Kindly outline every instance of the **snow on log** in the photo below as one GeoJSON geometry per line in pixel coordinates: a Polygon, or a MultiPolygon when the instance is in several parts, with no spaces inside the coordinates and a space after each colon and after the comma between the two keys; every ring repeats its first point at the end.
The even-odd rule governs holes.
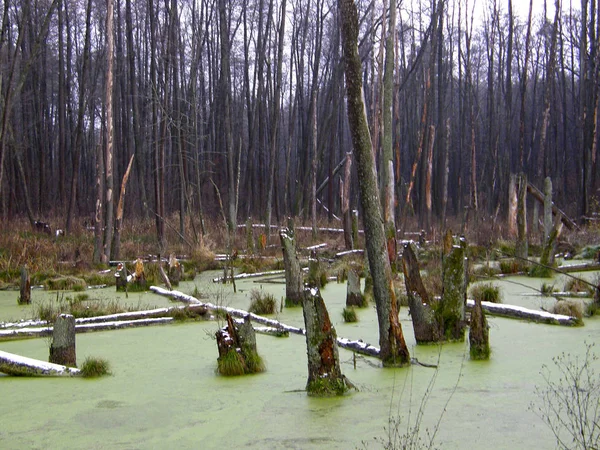
{"type": "Polygon", "coordinates": [[[559,272],[568,273],[574,272],[589,271],[600,270],[600,263],[594,262],[588,262],[586,263],[572,264],[559,266],[558,269],[559,272]]]}
{"type": "MultiPolygon", "coordinates": [[[[538,311],[514,305],[498,304],[490,302],[482,302],[482,307],[485,312],[496,316],[514,318],[528,320],[541,323],[554,324],[570,326],[580,325],[581,321],[577,318],[565,315],[554,314],[544,311],[538,311]]],[[[474,306],[474,300],[467,299],[467,308],[471,310],[474,306]]]]}
{"type": "MultiPolygon", "coordinates": [[[[260,277],[264,276],[285,274],[285,270],[275,270],[271,271],[251,273],[247,273],[235,275],[233,278],[236,279],[247,279],[260,277]]],[[[223,277],[217,277],[212,279],[214,283],[223,283],[223,277]]]]}
{"type": "MultiPolygon", "coordinates": [[[[159,317],[157,318],[151,318],[135,320],[119,321],[112,321],[96,323],[90,323],[76,324],[75,329],[76,333],[80,333],[94,331],[101,331],[155,325],[170,323],[175,320],[171,317],[159,317]]],[[[47,327],[24,328],[12,329],[6,329],[0,330],[0,339],[32,337],[40,337],[52,335],[53,327],[49,326],[47,327]]]]}
{"type": "Polygon", "coordinates": [[[79,369],[64,366],[22,356],[0,351],[0,372],[10,375],[21,376],[76,376],[81,374],[79,369]]]}
{"type": "Polygon", "coordinates": [[[305,250],[310,251],[311,251],[327,247],[329,245],[326,243],[320,243],[322,244],[317,244],[312,246],[306,247],[305,250]]]}
{"type": "Polygon", "coordinates": [[[341,251],[343,252],[336,253],[335,257],[338,258],[348,255],[353,254],[363,254],[365,250],[361,249],[352,249],[354,250],[341,251]]]}
{"type": "MultiPolygon", "coordinates": [[[[305,335],[304,329],[287,325],[281,322],[241,310],[223,306],[219,306],[209,303],[203,303],[194,298],[195,301],[209,309],[214,310],[220,310],[228,313],[234,317],[243,318],[248,315],[252,321],[280,330],[295,334],[305,335]]],[[[337,342],[338,346],[368,356],[379,357],[379,348],[373,346],[360,340],[351,340],[344,338],[338,337],[337,342]]],[[[177,299],[187,298],[192,297],[179,291],[171,291],[155,286],[151,286],[149,290],[157,294],[177,299]]]]}

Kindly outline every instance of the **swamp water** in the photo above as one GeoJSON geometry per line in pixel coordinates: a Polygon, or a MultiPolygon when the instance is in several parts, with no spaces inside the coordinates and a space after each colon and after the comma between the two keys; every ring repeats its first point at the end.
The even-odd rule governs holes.
{"type": "MultiPolygon", "coordinates": [[[[266,362],[266,373],[229,379],[216,375],[217,350],[214,335],[219,322],[193,322],[77,335],[77,358],[80,365],[88,355],[108,359],[113,375],[98,379],[0,377],[0,449],[158,448],[346,449],[383,447],[376,439],[386,439],[389,418],[401,418],[401,433],[414,423],[424,396],[428,394],[420,432],[424,443],[437,428],[436,447],[446,449],[544,449],[556,447],[551,432],[529,407],[536,400],[535,387],[544,383],[540,373],[543,363],[552,367],[552,357],[564,352],[583,356],[586,342],[600,340],[600,319],[586,319],[584,327],[575,328],[538,324],[488,316],[492,354],[488,362],[470,362],[467,343],[416,347],[407,308],[401,308],[401,323],[412,356],[426,363],[439,364],[439,370],[414,365],[403,369],[381,369],[376,359],[357,356],[355,370],[351,351],[339,349],[343,373],[360,389],[341,398],[325,399],[309,398],[304,391],[307,377],[305,337],[295,335],[285,338],[257,335],[258,351],[266,362]]],[[[339,336],[378,344],[376,314],[373,306],[358,311],[359,323],[344,324],[340,313],[345,305],[346,284],[329,283],[322,293],[339,336]]],[[[182,283],[180,290],[190,294],[196,285],[200,291],[210,294],[209,302],[247,309],[251,289],[263,289],[281,298],[285,286],[251,281],[237,281],[238,293],[234,295],[231,286],[211,284],[208,272],[191,283],[182,283]]],[[[545,280],[515,277],[496,282],[502,289],[504,303],[538,308],[543,300],[525,286],[539,288],[545,280]]],[[[92,297],[151,307],[172,304],[168,299],[150,293],[129,295],[128,299],[111,288],[87,292],[92,297]]],[[[48,338],[0,342],[0,350],[47,361],[48,338]]],[[[16,306],[17,292],[0,292],[0,321],[31,317],[31,307],[16,306]]],[[[304,327],[301,308],[286,309],[276,317],[286,324],[304,327]]],[[[55,300],[56,292],[33,291],[33,303],[55,300]]],[[[556,287],[565,283],[557,276],[556,287]]]]}

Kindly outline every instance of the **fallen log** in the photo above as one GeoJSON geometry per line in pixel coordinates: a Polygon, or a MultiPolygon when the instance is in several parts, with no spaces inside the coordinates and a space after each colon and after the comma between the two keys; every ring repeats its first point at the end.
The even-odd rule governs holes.
{"type": "MultiPolygon", "coordinates": [[[[578,326],[582,324],[581,320],[574,317],[530,309],[523,307],[514,305],[498,304],[490,302],[481,302],[483,310],[487,313],[495,316],[520,319],[531,321],[539,323],[554,324],[570,326],[578,326]]],[[[475,301],[468,298],[467,307],[470,311],[474,307],[475,301]]]]}
{"type": "Polygon", "coordinates": [[[561,266],[558,269],[559,272],[567,273],[589,271],[600,270],[600,263],[596,262],[586,262],[588,263],[572,264],[561,266]]]}
{"type": "MultiPolygon", "coordinates": [[[[570,218],[560,209],[552,202],[552,214],[560,216],[561,220],[564,224],[569,230],[579,230],[579,228],[575,222],[570,218]]],[[[527,192],[529,193],[538,201],[543,205],[544,203],[544,195],[538,188],[531,184],[531,182],[527,182],[527,192]]]]}
{"type": "MultiPolygon", "coordinates": [[[[93,323],[75,324],[75,333],[81,333],[93,331],[103,331],[154,325],[169,323],[175,320],[171,317],[160,317],[156,318],[151,318],[134,320],[102,322],[98,323],[93,323]]],[[[47,326],[45,327],[6,329],[0,330],[0,340],[30,337],[42,337],[51,335],[53,331],[53,326],[47,326]]]]}
{"type": "Polygon", "coordinates": [[[0,351],[0,372],[10,375],[19,376],[77,376],[81,374],[79,369],[51,363],[14,354],[2,351],[0,351]]]}
{"type": "MultiPolygon", "coordinates": [[[[236,279],[247,279],[260,277],[264,276],[285,274],[285,270],[274,270],[270,271],[251,273],[245,273],[236,275],[232,278],[236,279]]],[[[225,277],[217,277],[212,279],[214,283],[222,283],[225,277]]],[[[231,278],[230,276],[226,278],[231,278]]]]}
{"type": "MultiPolygon", "coordinates": [[[[266,318],[262,316],[242,310],[223,306],[219,306],[209,303],[204,303],[193,297],[178,291],[171,291],[155,286],[150,286],[150,290],[154,293],[187,302],[196,302],[195,304],[202,305],[211,310],[218,310],[229,313],[233,317],[243,318],[249,316],[251,320],[277,329],[300,335],[305,335],[305,330],[301,328],[290,326],[276,320],[266,318]]],[[[350,340],[346,338],[337,337],[337,345],[341,347],[364,355],[378,358],[380,353],[380,349],[360,340],[350,340]]],[[[426,367],[435,367],[437,366],[421,363],[415,358],[411,358],[411,363],[420,365],[426,367]]]]}

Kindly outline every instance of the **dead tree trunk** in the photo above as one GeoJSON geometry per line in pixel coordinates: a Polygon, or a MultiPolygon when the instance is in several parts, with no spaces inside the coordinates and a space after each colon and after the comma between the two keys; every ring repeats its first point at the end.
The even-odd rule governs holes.
{"type": "Polygon", "coordinates": [[[284,228],[279,231],[282,248],[285,272],[286,286],[286,295],[285,302],[286,306],[298,306],[302,304],[303,292],[303,279],[300,264],[296,252],[296,244],[293,232],[288,228],[284,228]]]}
{"type": "Polygon", "coordinates": [[[527,224],[527,211],[526,204],[527,182],[527,176],[523,173],[518,175],[517,188],[517,237],[515,249],[515,255],[519,258],[527,259],[528,255],[527,224]]]}
{"type": "Polygon", "coordinates": [[[226,319],[227,325],[216,332],[217,345],[219,354],[218,361],[218,370],[220,374],[227,376],[231,376],[255,373],[264,371],[264,365],[257,351],[255,333],[248,315],[244,318],[243,324],[236,326],[231,316],[227,314],[226,319]]]}
{"type": "Polygon", "coordinates": [[[398,317],[398,306],[393,286],[392,273],[388,255],[377,183],[377,175],[364,102],[361,60],[358,51],[358,37],[359,25],[357,8],[354,0],[338,0],[345,68],[347,103],[347,110],[357,168],[366,244],[370,268],[373,279],[374,294],[378,318],[380,349],[380,355],[384,365],[393,366],[410,364],[410,357],[398,317]]]}
{"type": "Polygon", "coordinates": [[[552,182],[550,177],[546,177],[544,181],[544,200],[543,204],[544,208],[544,215],[543,219],[544,227],[544,245],[546,244],[552,231],[553,226],[552,203],[552,182]]]}
{"type": "Polygon", "coordinates": [[[438,342],[440,339],[439,329],[433,313],[431,301],[421,278],[419,264],[410,244],[406,243],[404,247],[402,262],[406,288],[415,337],[418,344],[425,343],[438,342]]]}
{"type": "Polygon", "coordinates": [[[511,174],[509,179],[508,196],[509,194],[508,203],[508,215],[507,219],[509,235],[513,237],[517,235],[517,225],[516,227],[517,219],[517,178],[515,174],[511,174]]]}
{"type": "Polygon", "coordinates": [[[18,305],[31,304],[31,286],[30,277],[27,265],[24,265],[21,269],[20,294],[18,301],[18,305]]]}
{"type": "Polygon", "coordinates": [[[347,289],[346,304],[347,307],[355,306],[360,307],[364,307],[368,305],[364,296],[361,292],[359,275],[357,273],[352,267],[348,271],[347,289]]]}
{"type": "Polygon", "coordinates": [[[54,324],[49,356],[49,362],[67,366],[76,367],[76,354],[75,331],[75,317],[69,314],[60,314],[57,318],[54,324]]]}
{"type": "Polygon", "coordinates": [[[471,359],[478,360],[489,359],[490,354],[489,337],[489,329],[485,315],[483,311],[480,299],[475,299],[475,304],[471,312],[470,329],[469,333],[470,351],[471,359]]]}
{"type": "Polygon", "coordinates": [[[305,288],[303,299],[303,312],[306,331],[307,354],[308,360],[308,376],[307,389],[308,395],[317,396],[327,396],[342,395],[347,389],[345,379],[341,371],[337,346],[337,338],[335,330],[331,322],[323,300],[317,288],[305,288]]]}
{"type": "Polygon", "coordinates": [[[341,205],[345,246],[347,250],[352,250],[357,242],[353,239],[352,226],[352,214],[350,208],[350,194],[351,172],[352,160],[350,152],[346,154],[344,169],[344,177],[341,183],[340,196],[341,194],[341,205]]]}
{"type": "Polygon", "coordinates": [[[466,296],[468,280],[466,260],[466,250],[467,246],[464,238],[459,238],[456,244],[449,229],[444,240],[444,247],[442,265],[442,273],[443,285],[440,305],[436,308],[435,312],[440,329],[443,330],[444,338],[448,340],[464,340],[466,296]]]}
{"type": "Polygon", "coordinates": [[[554,226],[551,230],[545,241],[540,260],[540,263],[544,266],[553,266],[555,261],[555,255],[556,245],[562,231],[563,225],[562,221],[558,217],[554,226]]]}

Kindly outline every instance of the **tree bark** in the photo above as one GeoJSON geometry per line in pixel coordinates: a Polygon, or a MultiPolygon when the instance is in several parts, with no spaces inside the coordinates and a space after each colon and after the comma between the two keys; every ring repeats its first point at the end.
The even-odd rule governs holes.
{"type": "Polygon", "coordinates": [[[342,33],[342,42],[345,65],[347,100],[347,109],[354,154],[356,158],[357,167],[366,243],[370,269],[374,285],[374,293],[378,318],[381,355],[384,365],[407,365],[410,361],[410,356],[404,338],[398,316],[398,306],[393,287],[391,268],[388,256],[377,184],[377,177],[368,126],[366,117],[362,84],[362,74],[361,61],[358,52],[358,13],[354,0],[338,0],[342,33]]]}
{"type": "Polygon", "coordinates": [[[20,291],[20,295],[18,300],[18,304],[22,305],[23,304],[31,304],[31,283],[27,265],[23,265],[21,269],[20,291]]]}
{"type": "Polygon", "coordinates": [[[471,311],[470,329],[469,333],[470,351],[471,359],[478,360],[489,359],[490,352],[489,341],[489,329],[486,318],[481,305],[481,300],[477,299],[476,298],[474,306],[471,311]]]}
{"type": "Polygon", "coordinates": [[[307,389],[308,395],[317,396],[327,396],[342,395],[347,389],[345,379],[341,371],[337,343],[337,336],[318,288],[305,288],[302,304],[306,335],[308,366],[308,374],[307,389]]]}
{"type": "Polygon", "coordinates": [[[294,234],[288,227],[279,231],[282,248],[285,271],[286,285],[286,297],[285,301],[286,305],[293,306],[301,305],[303,297],[303,277],[296,251],[296,243],[294,234]]]}
{"type": "Polygon", "coordinates": [[[49,361],[51,363],[74,367],[78,366],[76,365],[75,318],[69,314],[61,314],[56,319],[53,330],[49,361]]]}

